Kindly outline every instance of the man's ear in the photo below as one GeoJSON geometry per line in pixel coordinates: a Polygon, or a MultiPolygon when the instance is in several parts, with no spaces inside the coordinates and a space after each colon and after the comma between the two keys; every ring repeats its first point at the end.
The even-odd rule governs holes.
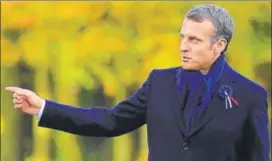
{"type": "Polygon", "coordinates": [[[216,42],[215,51],[216,53],[220,53],[223,52],[227,45],[227,40],[225,39],[220,39],[216,42]]]}

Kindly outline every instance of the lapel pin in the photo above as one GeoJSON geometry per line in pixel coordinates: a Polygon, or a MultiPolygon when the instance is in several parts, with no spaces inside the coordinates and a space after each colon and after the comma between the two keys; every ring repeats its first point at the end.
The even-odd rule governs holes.
{"type": "Polygon", "coordinates": [[[220,97],[224,99],[225,101],[225,109],[228,110],[226,109],[231,108],[233,107],[232,103],[233,103],[237,106],[239,106],[239,104],[237,100],[236,100],[232,97],[233,93],[233,92],[232,88],[228,85],[224,85],[220,87],[219,92],[220,97]]]}

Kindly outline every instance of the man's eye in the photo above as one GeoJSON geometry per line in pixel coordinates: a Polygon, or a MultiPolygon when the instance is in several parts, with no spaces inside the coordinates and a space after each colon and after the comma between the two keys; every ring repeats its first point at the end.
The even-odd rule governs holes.
{"type": "Polygon", "coordinates": [[[189,40],[194,43],[198,42],[199,41],[195,38],[190,38],[189,40]]]}

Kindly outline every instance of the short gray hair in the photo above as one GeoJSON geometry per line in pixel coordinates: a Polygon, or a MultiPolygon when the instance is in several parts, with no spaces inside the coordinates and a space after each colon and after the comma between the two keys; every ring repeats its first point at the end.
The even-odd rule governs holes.
{"type": "Polygon", "coordinates": [[[186,17],[190,19],[194,20],[198,22],[202,22],[204,19],[209,20],[213,23],[214,27],[215,27],[216,33],[212,38],[212,43],[220,39],[226,39],[227,41],[227,45],[224,51],[226,51],[227,47],[231,40],[233,36],[234,28],[234,21],[232,17],[228,12],[227,10],[218,5],[212,4],[201,4],[203,5],[198,5],[193,7],[187,12],[186,17]]]}

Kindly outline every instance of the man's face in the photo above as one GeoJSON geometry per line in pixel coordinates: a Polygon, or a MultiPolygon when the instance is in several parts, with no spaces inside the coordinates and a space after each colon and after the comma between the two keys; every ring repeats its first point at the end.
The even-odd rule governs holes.
{"type": "Polygon", "coordinates": [[[217,45],[212,45],[211,39],[212,37],[215,33],[215,29],[211,21],[207,20],[201,21],[203,22],[199,22],[186,18],[185,19],[182,25],[180,33],[181,39],[180,47],[182,63],[182,67],[186,70],[199,70],[203,71],[208,70],[212,64],[220,54],[220,52],[217,52],[215,46],[217,45]]]}

